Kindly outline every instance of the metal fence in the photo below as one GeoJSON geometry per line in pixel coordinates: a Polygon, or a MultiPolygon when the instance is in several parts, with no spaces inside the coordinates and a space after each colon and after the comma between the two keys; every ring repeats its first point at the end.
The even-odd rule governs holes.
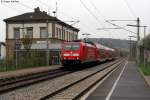
{"type": "MultiPolygon", "coordinates": [[[[47,51],[45,50],[34,50],[28,51],[30,52],[23,50],[19,50],[21,51],[17,51],[16,58],[16,63],[17,65],[22,64],[28,64],[36,66],[46,65],[47,64],[46,60],[47,62],[47,51]]],[[[60,51],[58,50],[49,50],[49,65],[61,64],[60,63],[60,51]]]]}
{"type": "MultiPolygon", "coordinates": [[[[28,51],[22,50],[16,50],[18,51],[13,51],[15,52],[14,55],[14,60],[12,62],[0,61],[0,71],[14,70],[18,69],[29,68],[43,66],[47,66],[47,51],[45,50],[32,50],[28,51]]],[[[58,50],[49,50],[49,65],[55,65],[60,64],[60,51],[58,50]]]]}

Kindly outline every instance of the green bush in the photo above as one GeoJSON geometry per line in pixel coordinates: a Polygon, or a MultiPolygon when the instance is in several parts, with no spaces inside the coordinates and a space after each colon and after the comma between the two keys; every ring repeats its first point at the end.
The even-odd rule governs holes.
{"type": "Polygon", "coordinates": [[[140,63],[139,66],[140,70],[142,71],[144,75],[149,76],[150,76],[150,64],[148,64],[146,68],[144,65],[144,63],[140,63]]]}
{"type": "Polygon", "coordinates": [[[0,72],[8,71],[21,69],[30,68],[44,66],[46,65],[46,61],[44,56],[39,55],[39,56],[32,55],[30,56],[22,56],[18,58],[18,63],[16,67],[16,61],[15,60],[13,61],[6,61],[8,62],[4,61],[0,61],[0,72]]]}

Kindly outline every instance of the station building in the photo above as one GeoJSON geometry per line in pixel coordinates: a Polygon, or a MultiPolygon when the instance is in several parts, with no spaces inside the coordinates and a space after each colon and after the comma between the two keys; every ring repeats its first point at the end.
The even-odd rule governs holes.
{"type": "MultiPolygon", "coordinates": [[[[34,12],[29,12],[19,15],[5,19],[4,20],[6,23],[6,59],[9,60],[14,60],[15,58],[15,52],[24,49],[23,46],[22,41],[21,41],[26,35],[32,39],[31,51],[32,50],[45,50],[50,49],[54,51],[55,50],[59,51],[61,46],[61,43],[65,41],[70,41],[77,40],[78,36],[79,29],[72,26],[62,21],[56,17],[48,15],[47,12],[43,11],[40,11],[40,8],[38,7],[34,9],[34,12]]],[[[52,52],[51,54],[53,54],[52,52]]]]}

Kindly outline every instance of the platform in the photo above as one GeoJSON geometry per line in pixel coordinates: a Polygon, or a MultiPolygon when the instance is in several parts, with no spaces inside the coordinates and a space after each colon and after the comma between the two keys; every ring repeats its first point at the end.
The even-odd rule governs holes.
{"type": "Polygon", "coordinates": [[[92,93],[91,93],[87,99],[88,100],[150,100],[150,88],[139,71],[138,70],[137,66],[136,66],[135,62],[133,62],[129,61],[126,66],[122,66],[118,69],[107,79],[92,93]],[[120,78],[117,83],[116,79],[117,80],[119,75],[120,75],[120,78]],[[122,72],[124,73],[120,74],[122,70],[122,72]],[[125,68],[124,70],[123,72],[123,68],[125,68]],[[117,85],[114,85],[115,84],[117,85]]]}

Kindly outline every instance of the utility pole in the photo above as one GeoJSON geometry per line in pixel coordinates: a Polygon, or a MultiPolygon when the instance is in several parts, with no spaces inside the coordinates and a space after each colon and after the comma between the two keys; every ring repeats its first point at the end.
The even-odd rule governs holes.
{"type": "Polygon", "coordinates": [[[140,18],[138,17],[136,21],[137,23],[137,25],[126,25],[128,26],[137,27],[137,38],[136,51],[137,49],[136,56],[137,62],[139,65],[139,61],[140,57],[139,58],[140,54],[140,51],[138,47],[138,42],[140,39],[140,26],[141,28],[140,23],[140,18]]]}
{"type": "Polygon", "coordinates": [[[130,57],[132,60],[133,56],[133,49],[132,51],[133,47],[133,46],[131,38],[138,38],[135,36],[129,36],[130,41],[129,45],[130,43],[130,57]]]}
{"type": "Polygon", "coordinates": [[[137,20],[111,20],[107,21],[109,20],[105,21],[111,24],[111,25],[116,26],[125,30],[132,33],[136,33],[127,29],[125,29],[125,28],[115,24],[114,24],[109,21],[136,21],[138,23],[135,25],[126,25],[128,26],[137,27],[137,34],[136,32],[137,36],[137,41],[136,50],[137,48],[136,55],[137,62],[139,65],[139,57],[140,51],[138,47],[138,42],[140,39],[140,26],[141,28],[140,23],[140,18],[138,16],[137,20]]]}
{"type": "Polygon", "coordinates": [[[140,51],[138,47],[138,42],[140,39],[140,20],[138,16],[137,21],[137,64],[139,64],[140,56],[140,51]]]}
{"type": "Polygon", "coordinates": [[[140,20],[138,16],[137,21],[137,39],[139,42],[140,38],[140,20]]]}
{"type": "Polygon", "coordinates": [[[143,41],[144,51],[144,67],[147,68],[147,56],[146,52],[148,51],[146,51],[145,42],[146,31],[146,27],[148,26],[143,26],[144,28],[144,37],[143,41]]]}

